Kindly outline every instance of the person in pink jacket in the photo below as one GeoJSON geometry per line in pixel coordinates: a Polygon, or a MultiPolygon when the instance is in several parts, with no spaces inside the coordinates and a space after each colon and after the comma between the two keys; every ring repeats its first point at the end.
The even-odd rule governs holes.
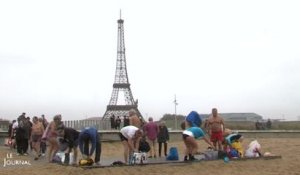
{"type": "Polygon", "coordinates": [[[155,159],[156,157],[156,142],[158,141],[156,141],[158,134],[159,129],[157,124],[154,121],[153,123],[153,118],[151,117],[149,117],[148,121],[149,121],[146,125],[145,123],[144,129],[145,135],[147,139],[147,141],[150,145],[151,149],[150,150],[150,154],[149,158],[152,158],[153,155],[155,159]]]}

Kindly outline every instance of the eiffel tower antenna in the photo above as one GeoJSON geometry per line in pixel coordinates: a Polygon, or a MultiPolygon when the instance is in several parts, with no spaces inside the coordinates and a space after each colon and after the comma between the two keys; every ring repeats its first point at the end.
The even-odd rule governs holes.
{"type": "Polygon", "coordinates": [[[137,113],[138,116],[144,121],[145,121],[138,109],[138,100],[134,100],[130,87],[130,85],[127,72],[126,59],[125,50],[124,33],[124,29],[123,25],[124,21],[121,17],[121,9],[120,12],[120,18],[118,21],[117,19],[118,27],[117,52],[117,58],[115,76],[111,98],[108,105],[105,113],[102,119],[109,119],[112,115],[117,116],[124,116],[124,115],[128,116],[128,114],[129,110],[134,109],[137,113]],[[123,101],[118,98],[122,95],[118,95],[123,91],[124,97],[123,101]],[[120,102],[124,102],[121,105],[120,102]]]}

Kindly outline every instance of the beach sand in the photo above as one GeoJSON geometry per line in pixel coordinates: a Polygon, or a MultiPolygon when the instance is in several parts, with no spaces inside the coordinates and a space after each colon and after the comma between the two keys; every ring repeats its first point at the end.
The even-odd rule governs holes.
{"type": "MultiPolygon", "coordinates": [[[[64,166],[55,164],[46,163],[45,157],[38,161],[34,161],[32,156],[16,156],[15,151],[5,147],[0,147],[0,174],[3,175],[56,175],[93,175],[97,174],[106,175],[127,175],[125,174],[136,175],[146,174],[153,175],[205,175],[211,174],[236,175],[266,175],[270,174],[287,175],[300,175],[300,150],[299,152],[300,144],[300,138],[295,139],[289,138],[279,138],[273,139],[259,139],[258,140],[262,146],[262,152],[270,152],[276,155],[281,155],[282,159],[260,160],[252,160],[230,161],[225,164],[223,160],[211,161],[204,161],[195,163],[181,164],[150,165],[142,166],[111,167],[105,168],[83,169],[79,167],[64,166]],[[11,152],[13,156],[12,160],[27,160],[32,165],[27,165],[9,166],[3,167],[4,160],[11,152]]],[[[123,160],[122,157],[123,149],[120,142],[111,143],[105,142],[102,145],[102,152],[101,159],[102,161],[113,160],[123,160]]],[[[177,146],[181,160],[184,147],[183,143],[179,141],[174,142],[170,142],[168,147],[177,146]]],[[[203,141],[199,141],[200,150],[204,150],[207,146],[203,141]]],[[[247,146],[251,139],[245,139],[243,145],[247,146]]]]}

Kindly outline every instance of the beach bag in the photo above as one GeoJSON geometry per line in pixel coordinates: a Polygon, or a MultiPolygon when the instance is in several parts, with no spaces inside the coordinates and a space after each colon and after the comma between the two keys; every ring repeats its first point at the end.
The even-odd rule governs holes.
{"type": "Polygon", "coordinates": [[[82,166],[89,166],[93,165],[94,162],[93,159],[89,158],[87,159],[82,159],[79,161],[79,165],[82,166]]]}
{"type": "Polygon", "coordinates": [[[144,138],[140,140],[139,147],[139,151],[141,152],[145,152],[145,153],[149,152],[151,148],[150,147],[149,143],[148,143],[144,138]]]}
{"type": "Polygon", "coordinates": [[[55,155],[52,160],[52,163],[62,163],[60,156],[56,155],[55,155]]]}
{"type": "Polygon", "coordinates": [[[210,150],[208,150],[204,152],[205,158],[205,160],[217,160],[218,158],[218,154],[219,156],[218,151],[210,150]]]}
{"type": "Polygon", "coordinates": [[[148,163],[147,157],[147,153],[143,152],[139,153],[134,153],[132,157],[132,161],[131,164],[143,164],[148,163]]]}
{"type": "Polygon", "coordinates": [[[199,114],[195,111],[191,111],[186,118],[186,121],[190,122],[192,125],[192,127],[200,127],[202,123],[202,120],[199,114]]]}
{"type": "Polygon", "coordinates": [[[229,156],[227,157],[232,158],[240,158],[240,156],[239,152],[235,149],[231,148],[229,152],[229,156]]]}
{"type": "Polygon", "coordinates": [[[167,155],[166,160],[179,160],[178,151],[176,147],[171,147],[169,150],[169,154],[167,155]]]}
{"type": "Polygon", "coordinates": [[[260,152],[261,146],[258,142],[259,141],[255,140],[251,142],[248,146],[247,150],[245,152],[245,157],[258,157],[260,156],[260,152]]]}
{"type": "Polygon", "coordinates": [[[57,152],[53,158],[52,161],[54,163],[63,163],[65,158],[65,154],[62,152],[57,152]]]}
{"type": "Polygon", "coordinates": [[[218,153],[218,159],[225,159],[223,158],[227,157],[227,153],[225,151],[221,150],[219,150],[218,153]]]}

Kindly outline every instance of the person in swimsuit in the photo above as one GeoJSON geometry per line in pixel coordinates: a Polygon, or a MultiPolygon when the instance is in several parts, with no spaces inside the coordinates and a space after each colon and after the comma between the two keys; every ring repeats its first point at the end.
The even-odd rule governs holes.
{"type": "Polygon", "coordinates": [[[218,116],[218,112],[216,108],[213,108],[212,110],[212,114],[208,119],[208,125],[210,138],[216,148],[218,143],[218,150],[222,150],[223,133],[225,129],[224,121],[222,117],[219,114],[218,116]]]}
{"type": "Polygon", "coordinates": [[[141,128],[142,127],[142,123],[140,118],[138,117],[137,112],[133,109],[132,108],[129,112],[129,125],[134,126],[138,128],[141,128]]]}
{"type": "Polygon", "coordinates": [[[33,149],[36,153],[35,152],[35,156],[34,160],[39,160],[37,159],[41,156],[40,151],[40,146],[41,140],[44,130],[43,124],[40,121],[39,123],[38,117],[34,116],[32,120],[33,122],[33,124],[31,130],[31,138],[30,138],[32,145],[33,149]]]}
{"type": "Polygon", "coordinates": [[[48,125],[43,135],[42,139],[47,139],[48,145],[49,145],[48,156],[48,161],[51,162],[52,162],[53,158],[58,150],[59,149],[59,145],[57,139],[57,131],[56,131],[58,126],[62,124],[62,118],[60,114],[56,115],[55,115],[52,122],[48,125]]]}
{"type": "Polygon", "coordinates": [[[184,161],[188,161],[188,160],[192,161],[197,159],[194,158],[194,156],[198,151],[198,144],[196,140],[197,139],[202,139],[208,144],[212,147],[215,148],[213,144],[214,143],[211,143],[208,137],[201,128],[196,126],[192,126],[192,123],[188,121],[185,121],[184,124],[181,125],[184,130],[182,134],[184,143],[186,147],[185,152],[184,161]]]}

